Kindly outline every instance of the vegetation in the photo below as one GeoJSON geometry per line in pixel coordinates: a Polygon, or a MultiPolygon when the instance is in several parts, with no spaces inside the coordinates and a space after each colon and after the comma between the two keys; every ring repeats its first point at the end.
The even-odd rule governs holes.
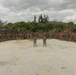
{"type": "Polygon", "coordinates": [[[49,22],[49,20],[48,16],[44,15],[45,16],[40,15],[38,19],[38,21],[36,21],[36,17],[34,14],[34,21],[32,22],[24,22],[24,21],[13,23],[8,23],[4,25],[3,26],[2,20],[0,24],[1,24],[0,27],[0,29],[13,30],[17,32],[20,31],[34,32],[39,31],[46,31],[47,32],[51,30],[56,29],[57,31],[66,30],[64,29],[69,28],[73,30],[74,31],[76,31],[76,25],[72,22],[67,23],[59,22],[53,22],[55,21],[49,22]]]}

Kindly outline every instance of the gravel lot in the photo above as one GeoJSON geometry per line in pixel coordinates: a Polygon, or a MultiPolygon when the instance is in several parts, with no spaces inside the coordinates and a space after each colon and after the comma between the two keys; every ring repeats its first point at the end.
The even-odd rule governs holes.
{"type": "Polygon", "coordinates": [[[38,47],[33,47],[33,45],[32,41],[28,40],[15,40],[3,42],[0,43],[0,75],[76,75],[76,43],[72,42],[62,41],[54,39],[48,39],[47,41],[47,45],[49,46],[45,47],[42,46],[43,42],[42,40],[38,40],[37,43],[38,43],[38,47]]]}

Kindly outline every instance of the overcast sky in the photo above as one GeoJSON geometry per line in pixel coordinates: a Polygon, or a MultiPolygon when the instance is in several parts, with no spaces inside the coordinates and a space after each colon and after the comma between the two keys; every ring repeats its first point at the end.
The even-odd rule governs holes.
{"type": "Polygon", "coordinates": [[[40,14],[47,14],[49,16],[49,20],[55,20],[53,19],[60,21],[66,21],[64,22],[72,21],[76,23],[76,0],[0,0],[0,19],[4,21],[6,21],[6,20],[10,22],[23,21],[32,21],[33,19],[33,15],[37,15],[38,16],[40,14]]]}

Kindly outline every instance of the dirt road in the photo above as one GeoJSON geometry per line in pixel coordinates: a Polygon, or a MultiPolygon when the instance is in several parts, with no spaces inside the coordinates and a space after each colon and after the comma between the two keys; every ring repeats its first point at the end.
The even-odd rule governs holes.
{"type": "Polygon", "coordinates": [[[0,75],[76,75],[76,43],[64,41],[54,40],[56,39],[50,39],[52,40],[47,40],[48,47],[47,45],[47,47],[43,47],[42,44],[42,40],[38,40],[37,43],[38,41],[38,47],[33,47],[33,45],[32,41],[28,40],[16,40],[4,42],[0,43],[0,75]]]}

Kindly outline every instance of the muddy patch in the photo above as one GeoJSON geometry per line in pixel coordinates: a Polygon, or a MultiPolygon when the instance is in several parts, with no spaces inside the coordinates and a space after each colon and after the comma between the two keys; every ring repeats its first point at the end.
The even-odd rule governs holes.
{"type": "Polygon", "coordinates": [[[0,61],[0,66],[4,66],[11,63],[8,63],[10,62],[5,61],[0,61]]]}

